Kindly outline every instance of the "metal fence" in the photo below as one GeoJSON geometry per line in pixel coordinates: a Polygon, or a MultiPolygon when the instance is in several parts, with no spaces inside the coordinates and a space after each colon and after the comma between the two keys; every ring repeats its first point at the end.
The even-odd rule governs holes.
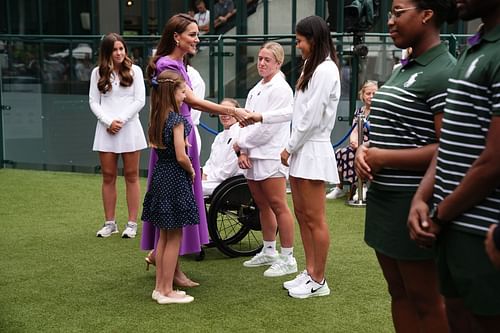
{"type": "MultiPolygon", "coordinates": [[[[91,150],[96,121],[88,105],[88,93],[90,72],[95,65],[101,36],[0,35],[0,99],[1,105],[0,132],[2,167],[85,172],[99,172],[98,155],[91,150]]],[[[258,50],[263,41],[276,40],[285,48],[286,60],[282,68],[292,88],[300,72],[301,59],[295,48],[295,36],[291,34],[267,35],[205,35],[201,37],[200,50],[192,61],[193,66],[199,70],[207,85],[207,98],[218,101],[225,97],[237,98],[243,105],[247,92],[259,79],[256,64],[258,50]]],[[[362,41],[367,48],[367,56],[362,56],[353,51],[360,41],[353,38],[353,34],[332,34],[341,62],[342,94],[338,112],[338,117],[332,136],[332,142],[337,142],[350,127],[351,116],[357,103],[357,87],[367,79],[385,82],[401,55],[401,50],[395,48],[387,34],[367,33],[362,41]]],[[[160,36],[126,36],[129,53],[135,63],[144,69],[160,36]]],[[[448,42],[452,53],[459,54],[465,43],[465,35],[443,35],[443,39],[448,42]]],[[[210,132],[200,129],[202,137],[201,162],[208,158],[213,137],[210,132]]],[[[218,129],[218,120],[204,113],[201,121],[211,128],[218,129]]],[[[141,174],[145,174],[149,152],[144,150],[140,163],[141,174]]],[[[141,122],[146,130],[149,107],[148,103],[140,113],[141,122]]]]}

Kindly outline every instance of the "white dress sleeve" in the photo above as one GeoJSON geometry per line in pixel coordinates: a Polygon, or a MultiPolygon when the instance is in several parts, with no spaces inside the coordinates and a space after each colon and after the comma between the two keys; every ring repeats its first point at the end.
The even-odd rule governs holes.
{"type": "MultiPolygon", "coordinates": [[[[189,65],[187,68],[187,72],[192,84],[192,89],[195,96],[203,100],[205,97],[206,86],[204,81],[200,74],[196,69],[189,65]]],[[[191,111],[191,116],[194,124],[199,126],[202,111],[192,108],[191,111]]]]}
{"type": "Polygon", "coordinates": [[[128,122],[132,118],[141,111],[145,104],[145,87],[143,74],[141,69],[139,66],[133,65],[132,68],[134,79],[132,86],[133,90],[133,102],[127,105],[124,105],[119,117],[124,123],[128,122]]]}
{"type": "Polygon", "coordinates": [[[108,116],[104,110],[101,105],[101,93],[98,89],[97,84],[99,79],[98,66],[92,72],[91,76],[89,92],[89,101],[90,109],[101,123],[107,128],[111,125],[114,119],[108,116]]]}
{"type": "Polygon", "coordinates": [[[293,104],[291,104],[285,107],[267,112],[264,114],[262,114],[262,123],[266,124],[287,122],[291,120],[292,119],[293,111],[293,104]]]}
{"type": "MultiPolygon", "coordinates": [[[[329,66],[321,66],[321,63],[316,69],[308,84],[307,89],[302,93],[305,95],[301,104],[295,107],[300,107],[300,116],[293,118],[293,131],[286,147],[286,149],[290,154],[300,149],[316,132],[321,130],[325,112],[327,112],[327,107],[331,99],[338,99],[340,96],[334,96],[337,90],[336,87],[339,83],[338,71],[333,71],[329,70],[329,66]]],[[[326,60],[322,64],[326,62],[332,60],[326,60]]]]}

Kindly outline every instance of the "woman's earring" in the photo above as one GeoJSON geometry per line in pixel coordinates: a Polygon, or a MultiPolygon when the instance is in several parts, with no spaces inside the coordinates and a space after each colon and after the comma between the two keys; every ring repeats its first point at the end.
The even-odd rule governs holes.
{"type": "Polygon", "coordinates": [[[177,41],[176,39],[176,46],[179,47],[179,43],[180,44],[178,39],[177,41]]]}

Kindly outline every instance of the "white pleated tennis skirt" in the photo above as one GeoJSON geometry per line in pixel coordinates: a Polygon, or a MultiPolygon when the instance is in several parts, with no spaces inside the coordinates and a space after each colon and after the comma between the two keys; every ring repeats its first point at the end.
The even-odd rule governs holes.
{"type": "Polygon", "coordinates": [[[339,179],[335,154],[332,145],[330,141],[307,141],[300,149],[292,154],[289,159],[289,175],[298,178],[317,180],[322,180],[331,183],[339,183],[339,179]]]}

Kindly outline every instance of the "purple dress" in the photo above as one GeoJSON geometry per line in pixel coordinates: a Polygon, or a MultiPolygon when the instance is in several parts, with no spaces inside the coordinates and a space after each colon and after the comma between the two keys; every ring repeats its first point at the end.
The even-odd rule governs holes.
{"type": "MultiPolygon", "coordinates": [[[[202,188],[201,176],[200,172],[196,172],[193,188],[195,200],[198,207],[200,222],[198,225],[192,225],[184,227],[180,251],[180,255],[191,253],[196,253],[201,251],[201,246],[209,242],[206,214],[202,188]]],[[[191,87],[191,83],[182,60],[174,60],[166,56],[158,59],[156,63],[156,75],[167,69],[178,72],[183,77],[187,84],[191,87]]],[[[143,221],[143,230],[141,238],[141,249],[146,250],[150,250],[156,248],[156,244],[159,237],[159,230],[151,222],[143,221]]],[[[200,170],[200,163],[196,138],[194,130],[191,130],[187,138],[191,146],[188,149],[188,155],[191,159],[194,170],[200,170]]],[[[158,157],[154,149],[150,149],[150,158],[148,170],[148,189],[150,185],[152,173],[158,157]]],[[[180,112],[192,127],[191,108],[184,102],[180,108],[180,112]]]]}

